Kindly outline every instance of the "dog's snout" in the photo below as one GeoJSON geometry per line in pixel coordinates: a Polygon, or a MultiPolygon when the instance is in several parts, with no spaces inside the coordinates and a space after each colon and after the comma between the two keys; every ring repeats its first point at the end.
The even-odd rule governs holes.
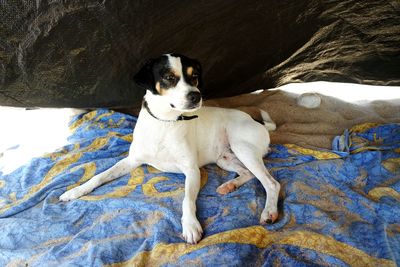
{"type": "Polygon", "coordinates": [[[200,92],[192,91],[193,92],[189,92],[187,96],[188,100],[192,103],[195,104],[199,103],[201,99],[201,95],[200,92]]]}

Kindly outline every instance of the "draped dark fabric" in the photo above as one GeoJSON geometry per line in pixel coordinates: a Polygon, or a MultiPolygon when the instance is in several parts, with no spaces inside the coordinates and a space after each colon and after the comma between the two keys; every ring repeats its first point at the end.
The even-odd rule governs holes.
{"type": "Polygon", "coordinates": [[[212,1],[131,1],[127,0],[109,1],[37,1],[0,1],[0,105],[22,106],[83,107],[112,107],[135,106],[140,102],[144,92],[133,83],[132,77],[144,62],[163,53],[176,52],[198,59],[203,64],[205,88],[204,97],[211,98],[240,94],[262,88],[270,88],[289,83],[321,80],[383,85],[400,85],[400,2],[387,0],[364,1],[348,0],[271,1],[267,0],[250,2],[218,0],[212,1]]]}

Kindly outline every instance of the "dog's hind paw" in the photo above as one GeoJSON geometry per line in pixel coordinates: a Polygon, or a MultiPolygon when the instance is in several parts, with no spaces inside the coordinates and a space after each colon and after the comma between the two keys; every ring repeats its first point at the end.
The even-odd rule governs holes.
{"type": "Polygon", "coordinates": [[[260,222],[260,224],[271,224],[275,222],[277,220],[278,216],[278,212],[274,211],[276,212],[267,211],[266,209],[264,209],[261,215],[260,222]]]}
{"type": "Polygon", "coordinates": [[[224,195],[232,192],[236,190],[237,188],[236,184],[234,182],[230,181],[227,182],[219,186],[216,191],[220,194],[224,195]]]}

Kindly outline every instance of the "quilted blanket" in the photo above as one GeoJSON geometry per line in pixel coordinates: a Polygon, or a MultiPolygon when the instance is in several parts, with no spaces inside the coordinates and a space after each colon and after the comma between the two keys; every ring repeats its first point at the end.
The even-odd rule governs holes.
{"type": "Polygon", "coordinates": [[[400,124],[364,124],[353,127],[334,140],[332,150],[315,150],[294,145],[272,145],[270,153],[265,158],[265,164],[282,186],[279,204],[280,214],[278,221],[272,225],[258,225],[259,217],[264,205],[265,191],[255,178],[231,194],[219,195],[215,189],[222,183],[235,177],[235,173],[225,172],[213,164],[201,168],[202,186],[197,203],[199,220],[204,229],[204,237],[197,245],[185,244],[181,237],[181,208],[184,186],[184,175],[174,173],[164,173],[145,165],[120,178],[102,186],[77,200],[65,203],[58,202],[58,197],[67,190],[85,182],[96,174],[105,170],[127,155],[136,118],[106,109],[100,109],[75,117],[70,126],[73,131],[69,144],[54,152],[32,159],[29,163],[8,174],[0,172],[0,266],[271,266],[395,266],[400,264],[400,124]]]}

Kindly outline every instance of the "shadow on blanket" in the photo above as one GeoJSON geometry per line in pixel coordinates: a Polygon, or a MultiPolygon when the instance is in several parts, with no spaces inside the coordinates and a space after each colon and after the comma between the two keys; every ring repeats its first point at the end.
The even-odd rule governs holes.
{"type": "MultiPolygon", "coordinates": [[[[327,136],[338,135],[335,149],[312,149],[312,136],[307,148],[295,142],[287,145],[272,144],[272,151],[265,159],[265,164],[283,187],[280,202],[280,218],[275,225],[261,226],[257,222],[264,204],[264,191],[255,178],[236,191],[224,196],[218,195],[215,190],[222,183],[234,177],[234,173],[225,172],[213,164],[202,168],[202,188],[198,200],[198,217],[205,231],[205,238],[198,245],[189,245],[183,242],[180,236],[181,203],[183,198],[184,178],[182,174],[162,173],[149,166],[142,166],[123,177],[100,187],[90,194],[72,202],[59,203],[58,198],[65,190],[80,184],[108,168],[127,155],[136,118],[106,109],[99,109],[76,117],[71,123],[72,134],[68,140],[72,143],[57,151],[37,158],[9,174],[0,173],[0,266],[125,266],[188,266],[193,265],[216,266],[270,265],[301,266],[321,265],[348,266],[394,266],[400,262],[400,124],[365,123],[346,129],[353,121],[327,132],[327,136]]],[[[294,114],[294,118],[310,118],[309,114],[294,114]]],[[[273,118],[280,112],[267,107],[273,118]]],[[[276,92],[265,94],[272,98],[282,93],[276,92]]],[[[278,120],[278,126],[291,130],[278,120]]],[[[338,116],[346,116],[339,111],[338,116]]],[[[329,104],[324,98],[322,103],[329,104]]],[[[283,106],[291,103],[279,103],[283,106]]]]}

